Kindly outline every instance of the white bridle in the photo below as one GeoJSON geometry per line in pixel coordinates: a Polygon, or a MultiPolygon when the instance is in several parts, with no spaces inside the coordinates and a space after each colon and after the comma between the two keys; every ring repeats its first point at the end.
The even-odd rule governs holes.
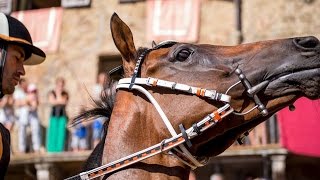
{"type": "MultiPolygon", "coordinates": [[[[141,54],[137,61],[133,76],[130,78],[126,78],[120,79],[116,88],[121,89],[136,90],[144,94],[154,106],[172,136],[171,138],[165,139],[155,145],[125,157],[85,172],[82,172],[78,175],[66,179],[68,180],[81,178],[83,180],[87,180],[99,177],[113,172],[138,162],[166,151],[174,151],[179,153],[182,157],[174,153],[170,153],[193,169],[205,165],[205,162],[198,161],[187,149],[183,144],[191,145],[191,139],[197,136],[208,129],[216,125],[218,121],[220,121],[227,116],[232,113],[236,115],[244,115],[252,111],[257,108],[261,113],[264,116],[268,115],[268,111],[262,103],[257,95],[260,90],[267,86],[269,82],[265,81],[253,87],[251,85],[246,77],[239,68],[236,68],[234,72],[239,77],[240,81],[237,82],[228,89],[225,94],[219,93],[215,90],[210,90],[191,86],[174,82],[148,77],[150,78],[139,78],[137,77],[140,67],[145,55],[152,50],[159,48],[161,44],[156,47],[151,49],[148,49],[141,54]],[[223,102],[225,105],[221,107],[187,129],[185,129],[181,123],[179,127],[182,132],[178,134],[174,129],[171,123],[156,100],[148,90],[143,86],[168,88],[175,91],[179,91],[193,95],[209,99],[210,100],[223,102]],[[242,113],[235,112],[233,108],[230,105],[231,97],[227,93],[236,86],[241,83],[244,86],[248,96],[252,98],[256,105],[246,112],[242,113]],[[182,150],[180,151],[177,147],[178,147],[182,150]],[[189,160],[185,160],[186,157],[189,160]]],[[[167,42],[171,44],[176,42],[167,42]]]]}
{"type": "MultiPolygon", "coordinates": [[[[142,92],[148,98],[158,112],[162,120],[166,126],[172,136],[177,136],[177,132],[174,129],[171,123],[163,111],[159,104],[152,95],[152,94],[147,91],[144,87],[139,85],[147,85],[147,86],[167,88],[178,91],[180,91],[194,95],[207,98],[216,101],[220,101],[229,104],[231,99],[229,95],[218,93],[214,90],[209,90],[201,88],[194,87],[187,85],[169,81],[161,80],[154,78],[149,77],[149,78],[135,78],[135,85],[131,88],[142,92]]],[[[182,151],[182,155],[189,159],[194,165],[193,165],[188,162],[177,156],[176,157],[184,163],[194,169],[198,167],[204,166],[206,164],[203,162],[199,162],[187,149],[182,143],[179,147],[182,151]]],[[[123,78],[118,82],[117,89],[130,89],[131,78],[123,78]]],[[[180,151],[176,149],[177,152],[181,152],[180,151]]],[[[171,154],[175,155],[174,153],[171,154]]]]}
{"type": "MultiPolygon", "coordinates": [[[[163,121],[166,125],[169,131],[172,135],[172,137],[164,140],[157,144],[125,157],[85,172],[81,172],[80,174],[66,179],[67,180],[78,179],[87,180],[92,179],[108,174],[156,155],[168,150],[174,149],[178,152],[182,152],[175,148],[178,147],[183,151],[182,155],[189,159],[194,165],[184,160],[180,157],[172,154],[184,163],[192,168],[194,168],[205,165],[204,163],[199,161],[194,157],[191,154],[185,147],[183,144],[197,136],[203,132],[217,124],[217,123],[230,114],[234,111],[230,106],[229,103],[225,104],[224,106],[209,114],[201,120],[193,125],[193,126],[178,134],[175,131],[170,122],[163,111],[158,103],[149,91],[146,90],[143,86],[137,85],[131,85],[129,81],[132,78],[127,78],[122,81],[120,80],[118,86],[117,84],[117,89],[131,89],[136,90],[146,95],[146,96],[155,107],[159,113],[163,121]]],[[[155,80],[161,84],[167,82],[164,84],[173,84],[173,82],[165,81],[161,80],[157,80],[153,78],[137,78],[137,82],[141,81],[141,85],[150,85],[150,79],[155,80]]],[[[207,93],[212,95],[209,97],[215,97],[216,95],[227,101],[231,100],[228,95],[217,93],[213,93],[216,91],[209,90],[205,90],[212,93],[207,93]]],[[[198,92],[197,88],[191,86],[175,83],[179,86],[184,88],[178,89],[182,91],[187,90],[187,86],[190,93],[198,92]]],[[[153,86],[156,84],[152,82],[153,86]]]]}

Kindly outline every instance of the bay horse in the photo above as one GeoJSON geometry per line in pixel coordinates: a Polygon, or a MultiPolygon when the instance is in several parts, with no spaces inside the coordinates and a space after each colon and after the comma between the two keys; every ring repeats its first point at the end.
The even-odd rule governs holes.
{"type": "Polygon", "coordinates": [[[114,42],[122,57],[123,66],[114,72],[121,72],[123,78],[119,82],[110,83],[102,93],[101,100],[96,107],[77,116],[76,121],[89,117],[104,116],[109,118],[105,125],[105,132],[102,140],[94,150],[84,167],[84,172],[72,178],[91,179],[104,175],[103,179],[168,179],[173,180],[188,179],[190,169],[204,165],[208,158],[215,156],[223,152],[247,131],[253,128],[281,109],[294,103],[294,101],[303,96],[317,100],[320,96],[320,44],[318,39],[313,36],[264,41],[234,46],[220,46],[205,44],[192,44],[169,41],[158,44],[154,44],[152,48],[140,48],[136,50],[131,30],[117,15],[113,14],[110,25],[114,42]],[[104,173],[111,169],[112,173],[104,173]]]}

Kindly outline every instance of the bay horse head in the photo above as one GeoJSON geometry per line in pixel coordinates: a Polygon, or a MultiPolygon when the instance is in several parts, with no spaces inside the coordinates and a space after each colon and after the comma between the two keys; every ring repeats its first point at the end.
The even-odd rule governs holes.
{"type": "MultiPolygon", "coordinates": [[[[144,48],[136,49],[131,30],[115,13],[111,19],[111,31],[114,42],[122,57],[123,65],[123,78],[129,78],[126,87],[119,85],[108,127],[108,131],[103,142],[102,164],[112,162],[151,146],[171,137],[174,131],[178,133],[192,127],[209,114],[228,104],[233,111],[208,130],[200,133],[188,143],[193,144],[186,148],[199,162],[203,159],[217,155],[226,149],[242,134],[265,120],[279,110],[291,104],[300,97],[304,96],[314,100],[320,97],[320,42],[314,36],[265,41],[234,46],[220,46],[205,44],[196,44],[172,42],[165,42],[150,48],[144,48]],[[150,100],[149,95],[156,101],[171,124],[171,131],[164,122],[161,114],[150,100]],[[132,87],[139,83],[138,78],[147,79],[148,83],[140,85],[148,92],[138,90],[132,87]],[[187,91],[180,90],[188,86],[187,91]]],[[[187,179],[189,168],[178,160],[167,153],[163,153],[109,175],[109,179],[187,179]]],[[[197,126],[192,130],[196,131],[197,126]]]]}

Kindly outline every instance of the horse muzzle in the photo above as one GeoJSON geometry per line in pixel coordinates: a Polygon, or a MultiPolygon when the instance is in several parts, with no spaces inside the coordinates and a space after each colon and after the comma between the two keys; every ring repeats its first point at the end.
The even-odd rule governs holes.
{"type": "Polygon", "coordinates": [[[320,67],[318,68],[310,69],[289,73],[278,78],[270,82],[265,91],[266,96],[267,95],[278,96],[283,96],[291,94],[302,94],[311,99],[316,99],[320,98],[320,67]]]}

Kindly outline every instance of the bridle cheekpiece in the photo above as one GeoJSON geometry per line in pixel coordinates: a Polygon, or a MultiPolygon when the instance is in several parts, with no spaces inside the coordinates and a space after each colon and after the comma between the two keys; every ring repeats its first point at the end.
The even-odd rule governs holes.
{"type": "Polygon", "coordinates": [[[124,78],[120,79],[116,88],[121,89],[136,90],[144,94],[153,105],[159,114],[170,133],[172,137],[163,140],[159,143],[155,145],[125,157],[85,172],[83,172],[78,175],[68,178],[69,180],[74,179],[79,177],[83,180],[93,179],[113,172],[161,153],[167,151],[185,164],[189,166],[193,169],[205,165],[207,161],[200,161],[188,151],[184,144],[190,147],[192,146],[191,139],[201,134],[208,129],[214,126],[225,117],[232,113],[236,115],[244,115],[252,111],[257,108],[261,113],[264,116],[268,115],[268,111],[257,95],[260,90],[268,84],[268,82],[263,82],[253,87],[249,81],[239,68],[236,68],[235,73],[239,77],[240,81],[237,82],[228,89],[225,94],[219,93],[215,90],[210,90],[169,81],[159,79],[151,77],[145,78],[139,77],[139,72],[144,59],[147,54],[152,51],[160,48],[169,47],[177,43],[173,41],[167,41],[157,45],[153,48],[144,50],[138,58],[133,74],[131,78],[124,78]],[[154,87],[160,87],[182,92],[215,101],[223,102],[225,105],[219,108],[215,111],[209,114],[186,130],[182,124],[179,125],[180,133],[178,134],[174,129],[171,123],[156,100],[149,91],[147,91],[143,86],[154,87]],[[230,104],[231,98],[228,94],[229,91],[240,83],[244,86],[248,96],[257,104],[251,109],[244,113],[235,112],[230,104]]]}

